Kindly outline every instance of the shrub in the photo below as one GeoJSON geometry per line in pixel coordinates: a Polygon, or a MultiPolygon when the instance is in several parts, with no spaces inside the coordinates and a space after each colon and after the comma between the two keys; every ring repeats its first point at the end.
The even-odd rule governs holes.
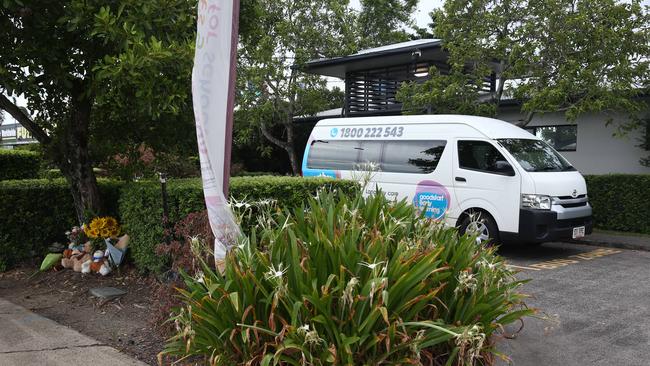
{"type": "Polygon", "coordinates": [[[38,177],[41,161],[40,155],[36,152],[21,150],[6,150],[0,149],[0,180],[29,179],[38,177]]]}
{"type": "Polygon", "coordinates": [[[165,353],[181,356],[201,356],[211,364],[229,365],[260,364],[366,365],[423,363],[436,365],[446,363],[473,364],[475,359],[490,360],[491,336],[502,327],[533,312],[523,306],[521,295],[515,291],[521,283],[494,252],[495,248],[485,248],[470,237],[458,237],[456,231],[417,215],[415,207],[404,202],[394,203],[380,194],[365,199],[360,192],[350,199],[346,195],[321,192],[318,197],[309,199],[307,206],[262,215],[250,238],[227,255],[224,276],[219,275],[204,265],[204,275],[185,276],[187,290],[180,290],[185,303],[172,319],[180,330],[166,345],[165,353]]]}
{"type": "Polygon", "coordinates": [[[650,234],[650,179],[650,175],[636,175],[614,174],[608,175],[586,176],[590,203],[593,207],[595,226],[602,229],[650,234]]]}
{"type": "MultiPolygon", "coordinates": [[[[68,184],[63,179],[53,180],[38,179],[40,180],[17,180],[0,182],[0,239],[0,264],[10,267],[21,261],[37,255],[44,254],[48,246],[57,241],[63,242],[65,238],[64,232],[77,223],[75,212],[68,184]]],[[[107,205],[106,210],[108,214],[116,214],[116,204],[119,191],[119,184],[111,181],[100,181],[99,185],[101,194],[107,205]]]]}
{"type": "MultiPolygon", "coordinates": [[[[130,251],[137,267],[142,271],[161,272],[168,264],[168,257],[156,255],[155,248],[162,240],[165,234],[161,219],[163,214],[160,183],[156,181],[130,183],[123,189],[120,199],[120,215],[124,229],[131,237],[130,251]]],[[[357,185],[350,181],[293,177],[236,177],[231,179],[230,194],[237,200],[277,200],[282,207],[293,207],[299,205],[323,186],[335,186],[348,191],[357,185]]],[[[204,198],[200,179],[179,179],[169,181],[167,185],[170,228],[190,213],[205,210],[204,198]]]]}

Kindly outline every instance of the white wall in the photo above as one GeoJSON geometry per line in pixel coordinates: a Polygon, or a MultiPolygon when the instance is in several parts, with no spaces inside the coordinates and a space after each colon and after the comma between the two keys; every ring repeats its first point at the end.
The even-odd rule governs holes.
{"type": "MultiPolygon", "coordinates": [[[[564,156],[583,174],[598,174],[617,173],[640,174],[650,174],[650,168],[642,166],[639,162],[640,158],[649,156],[650,152],[638,147],[640,143],[641,131],[636,130],[623,137],[614,137],[613,134],[616,130],[617,123],[624,119],[624,115],[614,116],[611,124],[606,127],[606,122],[609,117],[602,114],[586,114],[576,119],[577,129],[577,144],[576,151],[565,151],[559,152],[564,156]]],[[[533,117],[528,127],[569,124],[561,113],[551,113],[533,117]]],[[[497,118],[514,123],[523,118],[522,114],[518,112],[518,107],[510,110],[503,110],[497,118]]]]}

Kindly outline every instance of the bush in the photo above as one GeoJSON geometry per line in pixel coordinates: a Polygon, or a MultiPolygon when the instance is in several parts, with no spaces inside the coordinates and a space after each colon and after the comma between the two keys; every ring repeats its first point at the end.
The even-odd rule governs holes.
{"type": "Polygon", "coordinates": [[[227,255],[224,276],[216,274],[206,264],[203,275],[185,277],[187,290],[180,290],[186,305],[171,319],[181,328],[166,346],[165,352],[173,355],[204,357],[209,364],[229,365],[260,364],[366,365],[389,364],[473,364],[475,359],[489,360],[493,334],[503,326],[533,312],[522,305],[523,296],[514,291],[521,283],[494,252],[495,248],[485,248],[469,237],[458,237],[456,231],[418,215],[415,207],[404,202],[394,203],[380,194],[365,199],[360,192],[350,199],[345,194],[322,193],[294,211],[277,211],[265,215],[249,238],[227,255]]]}
{"type": "MultiPolygon", "coordinates": [[[[160,273],[168,264],[168,257],[156,255],[155,248],[161,241],[165,234],[161,219],[163,214],[160,183],[153,181],[130,183],[122,191],[119,209],[124,230],[131,236],[130,252],[139,270],[160,273]]],[[[293,177],[236,177],[231,179],[230,194],[235,200],[277,200],[282,207],[293,207],[299,205],[324,185],[335,186],[348,191],[357,185],[350,181],[293,177]]],[[[169,181],[167,185],[170,228],[191,213],[205,210],[204,198],[200,179],[180,179],[169,181]]]]}
{"type": "Polygon", "coordinates": [[[633,175],[616,174],[608,175],[586,176],[589,198],[590,202],[593,207],[595,226],[602,229],[650,234],[650,175],[633,175]]]}
{"type": "Polygon", "coordinates": [[[37,178],[41,163],[40,153],[22,150],[6,150],[0,149],[0,181],[4,180],[25,179],[37,178]]]}
{"type": "MultiPolygon", "coordinates": [[[[56,241],[63,242],[65,238],[64,232],[77,223],[71,195],[68,185],[64,179],[51,180],[39,179],[37,180],[17,180],[0,182],[0,239],[0,265],[10,267],[25,259],[35,256],[45,254],[47,247],[56,241]]],[[[100,181],[99,186],[101,195],[107,204],[106,211],[110,214],[115,214],[117,210],[117,199],[119,192],[119,184],[111,181],[100,181]]]]}

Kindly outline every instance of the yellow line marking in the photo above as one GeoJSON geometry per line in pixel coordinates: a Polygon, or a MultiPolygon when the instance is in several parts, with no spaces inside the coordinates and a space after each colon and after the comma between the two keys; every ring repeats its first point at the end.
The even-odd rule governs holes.
{"type": "Polygon", "coordinates": [[[523,266],[514,265],[510,264],[506,264],[506,266],[510,268],[514,268],[527,270],[531,270],[538,271],[542,269],[536,268],[535,268],[523,266]]]}
{"type": "Polygon", "coordinates": [[[591,251],[569,256],[566,258],[560,258],[542,262],[533,264],[530,265],[531,269],[541,270],[542,269],[554,269],[572,264],[576,264],[583,261],[587,261],[602,257],[620,253],[622,252],[622,250],[612,249],[606,249],[602,248],[591,251]]]}

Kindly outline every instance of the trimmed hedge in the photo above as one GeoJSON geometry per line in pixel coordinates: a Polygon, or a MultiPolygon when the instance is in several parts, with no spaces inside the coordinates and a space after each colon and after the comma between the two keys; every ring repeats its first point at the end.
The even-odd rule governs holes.
{"type": "Polygon", "coordinates": [[[41,162],[40,154],[36,152],[20,150],[8,150],[0,149],[0,181],[6,180],[23,179],[28,179],[37,178],[39,173],[41,162]]]}
{"type": "MultiPolygon", "coordinates": [[[[141,270],[151,272],[159,272],[165,268],[168,258],[155,255],[155,248],[163,238],[161,189],[158,182],[149,181],[132,183],[124,187],[120,199],[119,209],[123,226],[131,238],[130,252],[137,267],[141,270]]],[[[264,176],[262,177],[235,177],[231,179],[230,190],[231,196],[238,200],[253,200],[276,199],[281,207],[289,207],[300,205],[308,197],[314,195],[319,188],[327,185],[350,191],[356,187],[356,183],[350,181],[294,177],[278,177],[264,176]]],[[[169,209],[169,217],[171,226],[192,212],[200,211],[205,209],[201,180],[197,179],[170,180],[167,186],[169,209]]]]}
{"type": "MultiPolygon", "coordinates": [[[[62,179],[51,180],[41,179],[32,180],[13,180],[0,182],[0,269],[10,267],[19,262],[35,256],[44,254],[49,246],[56,241],[62,242],[66,239],[64,232],[76,224],[76,217],[69,187],[66,181],[62,179]]],[[[121,184],[113,181],[99,180],[100,193],[107,205],[106,212],[115,215],[117,211],[117,201],[121,184]]]]}
{"type": "Polygon", "coordinates": [[[613,174],[611,175],[602,175],[586,176],[587,185],[590,202],[593,207],[595,226],[601,229],[650,234],[650,174],[644,175],[613,174]]]}

